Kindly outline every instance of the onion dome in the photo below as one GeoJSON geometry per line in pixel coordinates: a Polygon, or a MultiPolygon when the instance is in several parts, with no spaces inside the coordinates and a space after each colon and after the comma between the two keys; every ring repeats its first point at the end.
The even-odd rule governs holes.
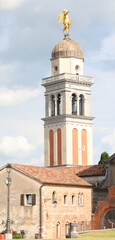
{"type": "Polygon", "coordinates": [[[79,59],[83,59],[83,53],[81,48],[79,44],[76,42],[72,40],[67,36],[65,36],[65,38],[61,41],[58,42],[54,47],[52,51],[52,59],[58,58],[61,57],[74,57],[79,59]]]}

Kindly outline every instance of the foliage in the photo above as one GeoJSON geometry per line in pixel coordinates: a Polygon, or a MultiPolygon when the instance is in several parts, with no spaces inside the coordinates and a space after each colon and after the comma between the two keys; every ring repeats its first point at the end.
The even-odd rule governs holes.
{"type": "Polygon", "coordinates": [[[102,153],[100,159],[101,160],[97,163],[100,165],[104,164],[104,162],[108,157],[109,159],[109,156],[107,152],[106,151],[102,153]]]}
{"type": "Polygon", "coordinates": [[[13,239],[22,239],[22,235],[20,233],[14,232],[13,233],[13,239]]]}

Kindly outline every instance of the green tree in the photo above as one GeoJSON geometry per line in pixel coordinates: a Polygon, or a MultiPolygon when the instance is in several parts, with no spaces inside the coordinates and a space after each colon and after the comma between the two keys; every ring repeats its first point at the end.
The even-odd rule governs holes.
{"type": "Polygon", "coordinates": [[[100,165],[105,163],[104,162],[108,157],[109,159],[109,156],[107,152],[106,151],[102,153],[100,159],[101,160],[97,163],[100,165]]]}

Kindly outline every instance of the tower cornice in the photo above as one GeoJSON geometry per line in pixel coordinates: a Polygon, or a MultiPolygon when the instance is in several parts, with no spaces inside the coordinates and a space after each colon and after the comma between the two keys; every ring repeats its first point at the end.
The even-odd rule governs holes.
{"type": "Polygon", "coordinates": [[[92,124],[92,119],[93,121],[94,117],[85,116],[81,116],[69,114],[64,114],[62,115],[49,117],[43,118],[42,119],[45,123],[45,125],[54,124],[65,123],[73,121],[71,122],[77,122],[82,124],[83,123],[92,124]]]}
{"type": "Polygon", "coordinates": [[[42,86],[47,86],[59,83],[66,82],[74,83],[74,84],[76,83],[78,85],[85,85],[92,86],[93,84],[93,79],[92,77],[80,75],[67,73],[63,73],[61,74],[57,74],[59,75],[52,76],[45,78],[42,79],[42,86]]]}

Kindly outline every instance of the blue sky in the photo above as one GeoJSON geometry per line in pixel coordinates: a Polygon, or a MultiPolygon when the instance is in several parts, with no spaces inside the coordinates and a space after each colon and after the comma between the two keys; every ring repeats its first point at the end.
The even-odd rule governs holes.
{"type": "Polygon", "coordinates": [[[107,151],[110,155],[114,153],[115,145],[115,116],[114,112],[115,98],[115,19],[115,1],[111,0],[73,0],[69,1],[61,0],[56,1],[50,0],[0,0],[0,167],[8,162],[30,164],[43,166],[44,156],[44,148],[43,123],[41,119],[44,115],[44,90],[41,86],[42,77],[50,76],[50,61],[52,48],[57,42],[63,39],[63,28],[62,24],[58,24],[58,17],[59,11],[65,8],[70,10],[70,21],[76,23],[71,25],[70,32],[71,39],[75,40],[81,45],[85,59],[84,66],[84,74],[90,76],[94,77],[94,84],[92,88],[92,114],[95,118],[93,135],[94,143],[94,161],[95,165],[99,161],[100,155],[103,151],[107,151]]]}

